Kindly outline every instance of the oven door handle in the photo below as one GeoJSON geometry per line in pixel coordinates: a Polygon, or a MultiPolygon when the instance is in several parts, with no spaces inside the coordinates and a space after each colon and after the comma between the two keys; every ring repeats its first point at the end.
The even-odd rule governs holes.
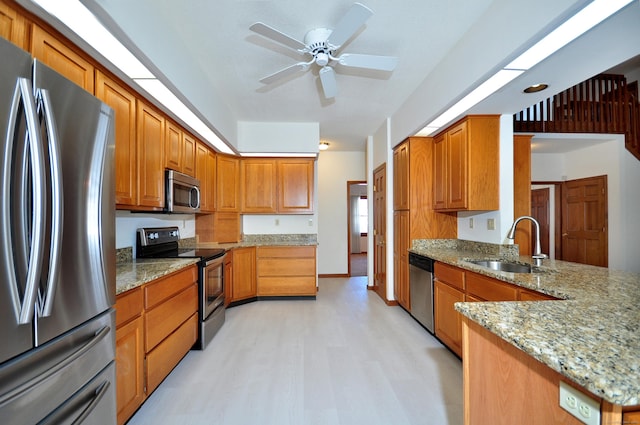
{"type": "Polygon", "coordinates": [[[203,265],[205,268],[210,266],[213,264],[221,263],[224,259],[226,257],[226,253],[222,255],[213,259],[207,260],[203,265]]]}

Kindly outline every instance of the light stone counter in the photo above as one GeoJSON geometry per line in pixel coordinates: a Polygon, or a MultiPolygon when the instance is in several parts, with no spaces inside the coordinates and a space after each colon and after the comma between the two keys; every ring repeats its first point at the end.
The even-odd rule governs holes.
{"type": "Polygon", "coordinates": [[[189,259],[177,259],[138,259],[120,262],[116,266],[116,295],[120,294],[129,290],[133,289],[146,283],[172,273],[189,266],[197,263],[198,259],[191,258],[189,259]]]}
{"type": "Polygon", "coordinates": [[[630,406],[640,405],[640,275],[562,261],[544,260],[542,268],[531,274],[496,272],[465,261],[471,259],[502,258],[531,263],[531,257],[519,257],[515,251],[504,251],[505,245],[493,250],[460,241],[442,240],[435,241],[417,240],[410,251],[443,262],[563,299],[559,301],[456,303],[456,309],[464,315],[595,395],[617,405],[630,406]]]}

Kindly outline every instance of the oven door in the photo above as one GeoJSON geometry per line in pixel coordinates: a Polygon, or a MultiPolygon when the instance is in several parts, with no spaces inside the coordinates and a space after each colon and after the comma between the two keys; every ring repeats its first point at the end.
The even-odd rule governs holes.
{"type": "Polygon", "coordinates": [[[225,255],[206,261],[201,268],[201,297],[200,320],[203,321],[217,308],[224,304],[224,268],[223,264],[225,255]]]}

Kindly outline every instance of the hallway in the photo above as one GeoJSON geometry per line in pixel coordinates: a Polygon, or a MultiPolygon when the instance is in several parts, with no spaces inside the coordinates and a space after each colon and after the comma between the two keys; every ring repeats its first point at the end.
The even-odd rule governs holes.
{"type": "Polygon", "coordinates": [[[395,424],[462,425],[462,363],[399,307],[389,307],[372,291],[366,289],[366,277],[349,278],[320,278],[317,301],[261,301],[228,309],[225,324],[206,351],[191,351],[138,411],[128,424],[277,424],[356,425],[395,424]]]}

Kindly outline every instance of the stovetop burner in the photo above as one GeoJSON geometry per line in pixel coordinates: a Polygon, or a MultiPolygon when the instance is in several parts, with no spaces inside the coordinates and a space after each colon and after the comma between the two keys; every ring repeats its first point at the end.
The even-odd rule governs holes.
{"type": "Polygon", "coordinates": [[[178,227],[159,227],[154,228],[137,228],[136,258],[196,258],[207,261],[224,255],[227,250],[220,248],[179,248],[179,232],[178,227]]]}

